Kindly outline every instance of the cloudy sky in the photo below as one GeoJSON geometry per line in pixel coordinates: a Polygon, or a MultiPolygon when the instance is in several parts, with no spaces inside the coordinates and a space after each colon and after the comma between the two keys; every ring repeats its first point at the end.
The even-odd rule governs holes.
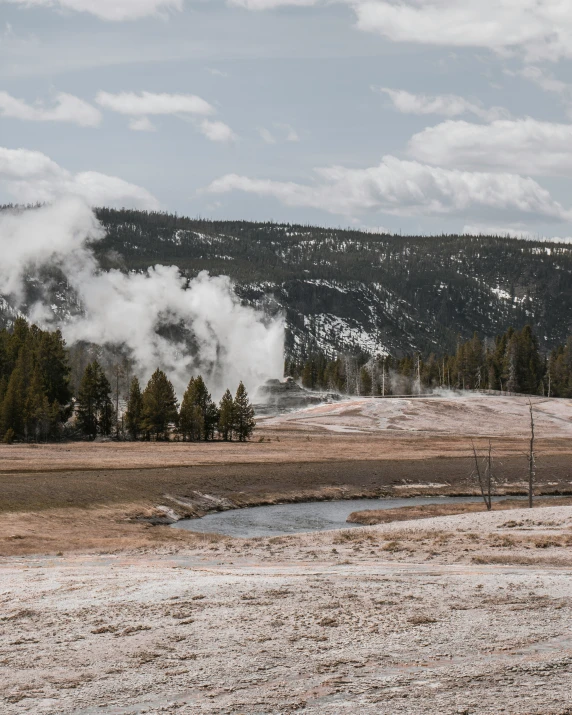
{"type": "Polygon", "coordinates": [[[422,233],[473,231],[508,231],[517,235],[572,236],[572,12],[566,0],[0,0],[0,202],[48,201],[68,193],[85,197],[90,204],[159,208],[193,216],[285,221],[422,233]]]}

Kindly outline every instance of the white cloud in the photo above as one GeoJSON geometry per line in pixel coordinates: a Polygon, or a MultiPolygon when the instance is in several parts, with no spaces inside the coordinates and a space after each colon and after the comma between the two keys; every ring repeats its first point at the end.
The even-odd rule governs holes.
{"type": "Polygon", "coordinates": [[[145,117],[134,118],[130,119],[129,124],[129,128],[134,131],[147,132],[152,132],[156,131],[156,128],[149,118],[144,116],[145,117]]]}
{"type": "Polygon", "coordinates": [[[501,107],[484,108],[480,103],[470,101],[460,96],[451,94],[439,95],[414,94],[406,91],[382,87],[372,87],[374,91],[388,95],[396,109],[403,113],[423,115],[434,114],[450,117],[460,116],[467,113],[471,113],[486,121],[492,121],[509,115],[508,111],[501,107]]]}
{"type": "Polygon", "coordinates": [[[87,127],[95,127],[101,123],[102,115],[95,107],[76,96],[62,92],[57,94],[53,106],[47,107],[40,104],[31,105],[20,99],[16,98],[4,91],[0,91],[0,117],[13,118],[23,120],[43,122],[48,121],[72,123],[87,127]]]}
{"type": "Polygon", "coordinates": [[[208,116],[215,113],[214,107],[201,98],[195,95],[142,92],[138,94],[133,92],[123,92],[115,94],[101,91],[96,95],[96,103],[105,108],[129,116],[187,114],[203,116],[208,116]]]}
{"type": "Polygon", "coordinates": [[[242,7],[251,10],[266,10],[284,6],[312,6],[317,4],[321,0],[227,0],[227,5],[242,7]]]}
{"type": "MultiPolygon", "coordinates": [[[[282,135],[279,140],[289,142],[296,142],[300,141],[300,137],[296,129],[289,124],[283,123],[274,123],[273,127],[282,135]]],[[[259,127],[258,130],[259,134],[265,143],[272,145],[278,143],[278,137],[265,127],[259,127]]]]}
{"type": "Polygon", "coordinates": [[[318,180],[310,185],[251,178],[230,173],[216,180],[206,189],[212,194],[221,194],[238,190],[264,197],[274,197],[287,206],[310,207],[346,216],[372,211],[400,215],[438,216],[453,215],[481,217],[485,214],[511,220],[524,216],[529,220],[540,219],[562,221],[572,219],[572,211],[566,210],[550,196],[549,192],[531,179],[512,174],[472,173],[434,167],[386,156],[378,166],[362,169],[350,169],[339,166],[315,170],[318,180]]]}
{"type": "Polygon", "coordinates": [[[200,131],[211,141],[223,143],[228,143],[236,140],[236,136],[230,127],[221,121],[203,120],[199,126],[200,131]]]}
{"type": "Polygon", "coordinates": [[[422,131],[411,138],[408,145],[408,154],[417,160],[441,166],[469,169],[489,169],[536,175],[568,176],[572,168],[572,125],[543,122],[528,118],[518,120],[500,120],[487,125],[474,124],[463,121],[447,121],[422,131]]]}
{"type": "MultiPolygon", "coordinates": [[[[571,89],[570,85],[556,78],[545,70],[537,66],[529,65],[520,70],[517,74],[532,82],[545,91],[560,94],[569,94],[571,89]]],[[[507,74],[511,74],[509,71],[507,74]]]]}
{"type": "Polygon", "coordinates": [[[291,142],[296,142],[300,141],[300,137],[298,133],[295,128],[288,124],[278,123],[274,125],[275,127],[282,130],[286,133],[286,141],[291,142]]]}
{"type": "Polygon", "coordinates": [[[534,84],[544,91],[558,95],[566,108],[568,116],[572,118],[572,85],[557,78],[543,68],[533,65],[528,65],[517,71],[504,70],[508,76],[521,76],[534,84]]]}
{"type": "Polygon", "coordinates": [[[222,121],[199,118],[211,116],[216,113],[215,108],[203,99],[195,95],[142,92],[138,94],[133,92],[125,92],[114,94],[101,91],[96,95],[96,101],[99,105],[108,109],[130,117],[129,128],[135,131],[155,131],[157,127],[149,120],[149,116],[172,115],[185,119],[190,119],[201,133],[211,141],[222,143],[227,143],[235,140],[236,136],[230,127],[222,121]]]}
{"type": "Polygon", "coordinates": [[[569,4],[564,0],[354,0],[352,3],[358,19],[357,25],[362,30],[380,34],[394,41],[457,47],[480,47],[503,53],[516,48],[523,51],[529,59],[538,58],[555,59],[572,56],[572,15],[569,4]]]}
{"type": "Polygon", "coordinates": [[[206,69],[211,75],[223,78],[227,78],[229,77],[228,73],[223,71],[216,68],[212,68],[208,67],[206,69]]]}
{"type": "Polygon", "coordinates": [[[182,10],[183,6],[183,0],[0,0],[0,5],[2,2],[22,5],[29,7],[49,7],[58,10],[68,10],[88,13],[106,21],[115,21],[134,20],[153,15],[159,15],[169,11],[182,10]]]}
{"type": "Polygon", "coordinates": [[[109,205],[139,207],[153,209],[158,209],[160,205],[156,198],[145,189],[116,177],[92,171],[82,172],[74,174],[63,168],[43,153],[24,149],[9,149],[0,147],[0,183],[17,203],[51,202],[61,197],[70,196],[80,197],[93,206],[109,205]]]}
{"type": "Polygon", "coordinates": [[[276,139],[271,132],[267,129],[263,127],[258,127],[258,131],[263,141],[267,144],[271,145],[276,144],[276,139]]]}

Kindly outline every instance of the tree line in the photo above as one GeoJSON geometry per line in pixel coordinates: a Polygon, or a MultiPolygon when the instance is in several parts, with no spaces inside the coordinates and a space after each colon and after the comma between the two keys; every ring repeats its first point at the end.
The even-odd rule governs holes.
{"type": "Polygon", "coordinates": [[[316,353],[304,362],[287,361],[285,365],[286,374],[301,382],[307,389],[332,391],[357,395],[383,395],[414,394],[426,389],[486,390],[556,397],[572,397],[572,337],[547,354],[540,350],[539,341],[529,325],[519,331],[511,328],[494,339],[480,339],[476,334],[469,340],[458,340],[456,351],[452,353],[422,355],[418,353],[398,357],[386,356],[372,358],[365,354],[354,356],[341,356],[331,359],[316,353]]]}
{"type": "MultiPolygon", "coordinates": [[[[565,342],[572,319],[572,246],[520,240],[499,236],[396,236],[371,234],[353,229],[322,228],[313,226],[239,221],[211,221],[155,212],[101,208],[96,211],[108,234],[93,247],[102,267],[141,271],[156,264],[177,265],[189,278],[203,270],[232,277],[240,298],[253,305],[264,302],[268,310],[274,306],[286,314],[286,353],[289,358],[304,362],[325,346],[319,320],[322,315],[338,316],[390,347],[392,355],[401,355],[410,349],[412,332],[421,354],[455,352],[459,334],[466,341],[477,331],[481,336],[501,334],[511,326],[521,328],[528,322],[534,326],[545,349],[565,342]]],[[[354,352],[344,336],[328,336],[328,351],[354,352]]]]}
{"type": "Polygon", "coordinates": [[[13,441],[46,441],[64,438],[94,439],[99,436],[138,440],[160,440],[181,439],[185,441],[212,440],[216,439],[246,441],[251,437],[255,428],[254,411],[242,381],[234,396],[227,390],[217,406],[201,376],[191,378],[179,407],[174,387],[164,372],[158,368],[143,389],[137,376],[131,380],[125,410],[120,410],[119,389],[113,397],[110,381],[97,359],[86,364],[75,396],[70,386],[70,371],[68,351],[61,333],[42,330],[19,317],[10,331],[0,329],[0,440],[9,443],[13,441]]]}
{"type": "Polygon", "coordinates": [[[19,318],[14,321],[13,331],[0,330],[0,437],[8,442],[14,439],[35,440],[46,440],[59,438],[62,426],[71,416],[72,409],[71,402],[72,396],[69,385],[69,369],[64,341],[60,332],[41,331],[36,325],[30,326],[25,319],[19,318]]]}

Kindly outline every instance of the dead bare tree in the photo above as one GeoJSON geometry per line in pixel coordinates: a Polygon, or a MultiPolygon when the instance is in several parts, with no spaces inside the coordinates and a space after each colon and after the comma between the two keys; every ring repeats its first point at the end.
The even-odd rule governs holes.
{"type": "Polygon", "coordinates": [[[536,472],[535,449],[534,451],[535,441],[535,425],[533,407],[532,401],[529,399],[530,422],[531,430],[528,457],[529,466],[528,487],[528,504],[529,508],[533,508],[533,490],[536,472]]]}
{"type": "Polygon", "coordinates": [[[484,463],[481,467],[475,445],[472,441],[473,452],[475,464],[475,473],[481,492],[482,496],[488,511],[492,510],[492,491],[494,479],[493,469],[492,448],[492,443],[489,441],[488,453],[484,459],[484,463]]]}

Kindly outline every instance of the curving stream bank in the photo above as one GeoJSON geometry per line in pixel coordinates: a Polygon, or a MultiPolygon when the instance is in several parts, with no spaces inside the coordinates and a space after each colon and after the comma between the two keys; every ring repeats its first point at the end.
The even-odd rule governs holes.
{"type": "Polygon", "coordinates": [[[234,537],[245,538],[277,536],[298,533],[354,528],[361,524],[347,522],[348,517],[354,512],[368,510],[380,510],[431,504],[482,502],[482,497],[411,497],[407,498],[368,499],[291,503],[267,506],[250,507],[212,513],[198,519],[186,519],[173,524],[172,527],[202,533],[216,533],[234,537]]]}

